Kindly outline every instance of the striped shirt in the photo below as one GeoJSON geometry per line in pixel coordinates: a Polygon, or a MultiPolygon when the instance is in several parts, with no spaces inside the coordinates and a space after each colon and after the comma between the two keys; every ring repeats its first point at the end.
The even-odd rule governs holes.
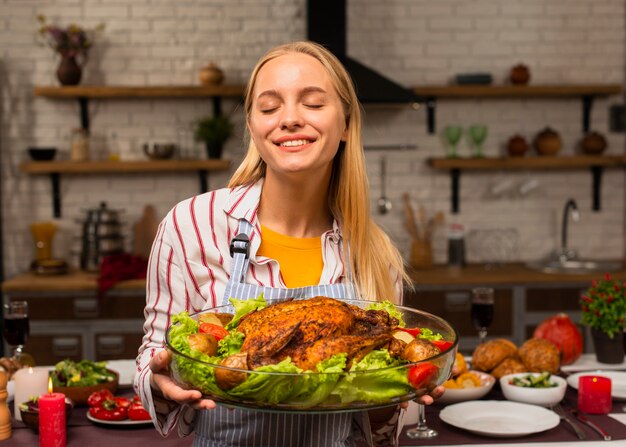
{"type": "MultiPolygon", "coordinates": [[[[152,249],[148,268],[144,331],[144,336],[137,360],[137,372],[135,376],[135,389],[151,414],[157,430],[164,436],[169,435],[178,424],[178,435],[187,435],[194,429],[196,413],[189,406],[182,406],[151,394],[149,360],[163,348],[165,332],[171,321],[171,316],[185,310],[192,313],[220,305],[228,282],[232,259],[229,252],[230,241],[237,233],[240,221],[244,219],[252,224],[250,239],[250,262],[243,281],[254,285],[276,288],[285,288],[276,260],[256,255],[260,242],[261,231],[257,214],[263,181],[231,189],[226,188],[210,192],[182,201],[173,208],[160,224],[152,249]]],[[[335,221],[332,229],[324,233],[321,237],[324,266],[319,284],[347,283],[347,267],[342,260],[341,231],[335,221]]],[[[401,284],[398,280],[397,291],[401,297],[401,284]]]]}

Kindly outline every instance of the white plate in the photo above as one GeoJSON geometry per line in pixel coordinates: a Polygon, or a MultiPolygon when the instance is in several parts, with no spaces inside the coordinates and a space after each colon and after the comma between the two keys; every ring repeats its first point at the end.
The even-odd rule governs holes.
{"type": "Polygon", "coordinates": [[[7,383],[7,391],[8,395],[7,398],[7,402],[9,402],[13,400],[14,399],[15,389],[15,381],[13,380],[9,380],[7,383]]]}
{"type": "Polygon", "coordinates": [[[152,420],[140,421],[130,420],[130,419],[119,421],[109,421],[97,419],[92,416],[87,412],[86,417],[91,421],[98,424],[109,425],[120,426],[124,427],[126,426],[130,426],[145,425],[152,424],[152,420]]]}
{"type": "Polygon", "coordinates": [[[575,389],[578,389],[578,382],[580,376],[594,375],[599,376],[606,377],[611,379],[611,394],[614,400],[626,400],[626,372],[606,371],[597,370],[595,371],[591,371],[581,372],[567,376],[567,383],[575,389]]]}
{"type": "Polygon", "coordinates": [[[107,361],[107,368],[119,372],[119,383],[118,381],[120,387],[128,387],[133,385],[134,376],[136,369],[136,363],[135,359],[131,359],[127,360],[111,360],[107,361]]]}
{"type": "Polygon", "coordinates": [[[448,404],[479,399],[483,397],[491,390],[497,380],[491,375],[487,373],[473,370],[468,371],[476,374],[480,379],[482,385],[478,387],[457,389],[453,388],[446,388],[444,395],[435,401],[439,404],[448,404]]]}
{"type": "Polygon", "coordinates": [[[535,405],[504,401],[471,401],[446,406],[440,413],[440,418],[445,422],[456,427],[481,435],[495,437],[514,437],[523,436],[548,430],[557,426],[560,420],[556,413],[535,405]]]}

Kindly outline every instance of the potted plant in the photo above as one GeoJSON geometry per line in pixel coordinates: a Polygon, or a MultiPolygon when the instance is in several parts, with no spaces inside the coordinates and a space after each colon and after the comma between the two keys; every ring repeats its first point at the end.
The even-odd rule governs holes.
{"type": "Polygon", "coordinates": [[[205,142],[208,158],[221,158],[222,151],[224,142],[233,135],[233,125],[228,117],[221,115],[204,117],[197,122],[194,135],[197,142],[205,142]]]}
{"type": "Polygon", "coordinates": [[[582,312],[582,324],[590,327],[596,355],[598,361],[604,363],[622,363],[624,359],[623,334],[626,311],[626,283],[614,279],[607,273],[604,279],[592,281],[592,285],[582,296],[580,300],[582,312]]]}

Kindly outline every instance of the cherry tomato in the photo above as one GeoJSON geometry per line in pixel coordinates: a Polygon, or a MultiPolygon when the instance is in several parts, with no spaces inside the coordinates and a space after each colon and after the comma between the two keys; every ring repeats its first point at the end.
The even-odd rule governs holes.
{"type": "Polygon", "coordinates": [[[201,323],[199,327],[199,332],[203,333],[207,333],[213,335],[218,341],[230,334],[222,327],[215,324],[209,323],[201,323]]]}
{"type": "Polygon", "coordinates": [[[431,363],[426,362],[412,366],[408,372],[408,380],[411,385],[416,389],[429,388],[430,383],[437,377],[438,373],[438,367],[431,363]]]}

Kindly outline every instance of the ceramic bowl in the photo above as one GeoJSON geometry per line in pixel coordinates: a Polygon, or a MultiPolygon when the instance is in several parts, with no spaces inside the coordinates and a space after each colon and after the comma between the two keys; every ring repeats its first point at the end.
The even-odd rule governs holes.
{"type": "Polygon", "coordinates": [[[469,388],[446,388],[444,395],[435,402],[442,404],[449,404],[479,399],[485,396],[493,387],[496,381],[496,379],[490,374],[483,372],[474,370],[468,371],[478,376],[481,382],[481,386],[469,388]]]}
{"type": "Polygon", "coordinates": [[[558,403],[564,398],[567,386],[566,380],[561,377],[553,375],[549,379],[551,383],[555,383],[556,386],[548,388],[536,388],[517,386],[509,382],[515,377],[524,377],[530,375],[537,376],[542,373],[535,373],[527,372],[523,373],[508,374],[500,378],[500,383],[503,394],[507,400],[549,407],[558,403]]]}
{"type": "Polygon", "coordinates": [[[151,159],[167,159],[171,158],[174,154],[177,147],[176,144],[170,143],[164,143],[150,142],[143,145],[143,150],[146,156],[151,159]]]}
{"type": "Polygon", "coordinates": [[[33,160],[38,161],[49,161],[54,159],[56,155],[57,149],[52,147],[29,147],[28,150],[29,155],[33,160]]]}
{"type": "MultiPolygon", "coordinates": [[[[20,407],[20,413],[23,423],[30,428],[38,432],[39,426],[39,411],[33,410],[22,410],[20,407]]],[[[66,397],[65,399],[66,417],[66,424],[70,417],[74,406],[73,402],[70,398],[66,397]]]]}
{"type": "MultiPolygon", "coordinates": [[[[218,358],[205,356],[204,360],[186,354],[174,347],[170,338],[172,331],[181,332],[180,324],[176,323],[168,329],[166,336],[167,349],[171,351],[170,369],[174,380],[185,389],[198,389],[207,398],[233,406],[261,410],[292,412],[315,412],[356,411],[392,405],[412,400],[429,392],[448,378],[455,358],[458,335],[451,325],[439,317],[403,306],[395,306],[402,315],[407,328],[427,328],[442,335],[444,340],[453,342],[450,348],[438,354],[420,361],[382,368],[351,371],[340,370],[329,373],[302,371],[279,372],[260,368],[254,371],[220,365],[218,358]],[[221,389],[215,381],[197,380],[203,377],[214,377],[218,374],[243,377],[245,381],[230,389],[221,389]],[[409,379],[418,371],[435,367],[434,372],[416,388],[410,384],[409,379]],[[298,393],[299,389],[303,391],[304,399],[298,393]]],[[[232,305],[213,308],[191,316],[194,320],[207,313],[232,314],[236,313],[232,305]]],[[[344,303],[364,309],[371,305],[372,301],[345,300],[344,303]]],[[[267,300],[269,306],[277,301],[267,300]]],[[[174,344],[181,346],[178,338],[174,344]]]]}
{"type": "Polygon", "coordinates": [[[98,384],[90,386],[62,387],[54,387],[53,391],[55,392],[62,393],[73,401],[75,406],[84,406],[87,404],[87,400],[91,393],[105,389],[110,390],[114,395],[117,390],[119,381],[119,374],[115,371],[108,369],[106,370],[115,375],[115,377],[113,381],[98,384]]]}

